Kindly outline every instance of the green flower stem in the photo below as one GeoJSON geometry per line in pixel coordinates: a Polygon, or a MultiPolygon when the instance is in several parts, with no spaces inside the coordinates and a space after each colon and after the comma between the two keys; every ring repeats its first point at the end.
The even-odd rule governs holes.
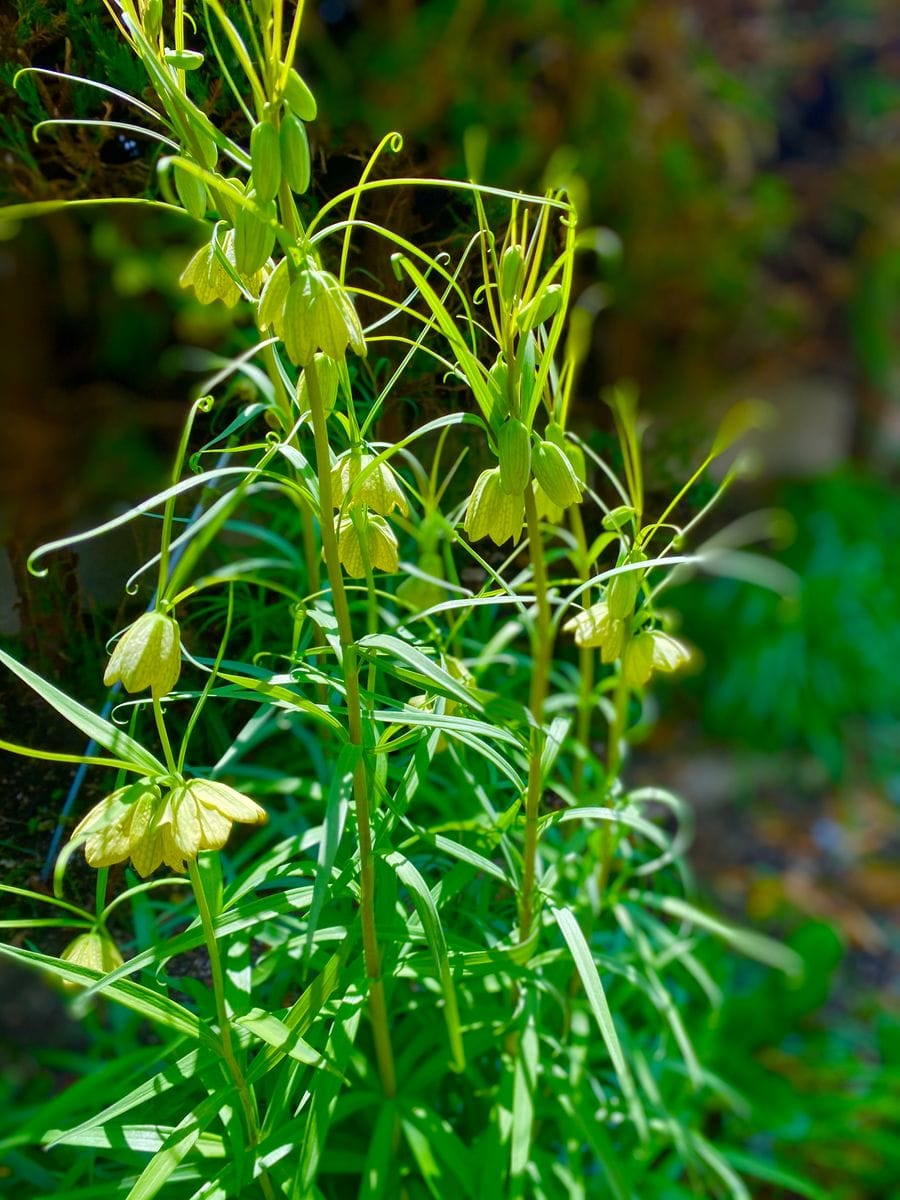
{"type": "MultiPolygon", "coordinates": [[[[594,648],[581,646],[578,653],[579,683],[576,705],[576,741],[583,753],[576,758],[573,769],[572,790],[577,797],[581,794],[585,767],[591,756],[591,744],[590,735],[594,707],[593,692],[595,677],[595,652],[594,648]]],[[[584,526],[578,506],[574,504],[570,511],[571,528],[578,544],[578,569],[583,582],[590,576],[590,563],[587,558],[588,551],[584,526]]],[[[591,588],[582,593],[580,602],[587,609],[591,603],[591,588]]]]}
{"type": "MultiPolygon", "coordinates": [[[[606,786],[606,799],[611,802],[614,786],[621,770],[623,759],[622,747],[626,731],[630,690],[623,674],[621,658],[613,699],[614,712],[613,719],[609,727],[607,755],[606,786]]],[[[603,904],[612,856],[618,840],[614,830],[608,822],[604,822],[600,831],[601,849],[597,872],[598,896],[603,904]]]]}
{"type": "Polygon", "coordinates": [[[172,749],[167,730],[160,700],[153,695],[152,702],[154,716],[167,767],[173,775],[177,774],[176,761],[172,749]]]}
{"type": "Polygon", "coordinates": [[[531,486],[525,489],[525,508],[537,610],[536,624],[533,635],[533,659],[529,707],[534,723],[531,733],[530,759],[525,808],[525,836],[523,852],[523,870],[519,920],[521,941],[526,941],[532,932],[537,858],[538,821],[542,788],[541,760],[542,756],[544,708],[548,691],[554,639],[548,595],[548,579],[536,503],[531,486]]]}
{"type": "MultiPolygon", "coordinates": [[[[249,1143],[253,1148],[259,1143],[259,1128],[258,1115],[254,1098],[238,1063],[234,1050],[230,1017],[226,1006],[223,970],[212,916],[196,858],[189,859],[189,873],[194,898],[197,905],[210,962],[214,997],[219,1027],[219,1041],[224,1065],[236,1088],[239,1096],[249,1143]]],[[[259,1179],[267,1200],[274,1200],[275,1192],[264,1171],[259,1179]]]]}
{"type": "MultiPolygon", "coordinates": [[[[359,669],[349,607],[340,562],[333,515],[334,511],[331,483],[331,463],[325,413],[316,373],[312,370],[307,377],[310,406],[314,433],[320,496],[321,533],[326,569],[331,588],[335,615],[342,652],[342,668],[345,685],[350,742],[363,750],[362,709],[359,682],[359,669]]],[[[353,787],[359,846],[360,868],[360,916],[365,967],[368,981],[369,1009],[379,1073],[385,1095],[392,1098],[396,1093],[396,1076],[381,969],[381,958],[375,923],[375,865],[367,772],[362,752],[353,774],[353,787]]]]}

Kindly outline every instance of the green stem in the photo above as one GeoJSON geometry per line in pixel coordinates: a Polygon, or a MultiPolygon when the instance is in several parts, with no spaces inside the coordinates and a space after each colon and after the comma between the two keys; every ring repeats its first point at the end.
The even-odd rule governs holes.
{"type": "MultiPolygon", "coordinates": [[[[593,692],[595,673],[595,650],[590,647],[580,647],[578,656],[579,666],[579,684],[576,705],[576,740],[582,752],[576,759],[573,770],[572,789],[576,797],[582,793],[585,765],[591,758],[590,732],[594,707],[593,692]]],[[[570,511],[571,528],[578,545],[578,564],[580,576],[583,582],[590,576],[590,565],[584,526],[578,506],[573,505],[570,511]]],[[[591,605],[591,588],[581,595],[581,602],[586,609],[591,605]]]]}
{"type": "MultiPolygon", "coordinates": [[[[196,858],[189,859],[189,871],[191,884],[200,919],[210,963],[214,997],[219,1029],[219,1043],[225,1068],[235,1086],[239,1096],[249,1143],[254,1148],[259,1142],[258,1116],[253,1097],[236,1058],[232,1036],[231,1023],[225,998],[224,977],[212,915],[196,858]]],[[[259,1180],[267,1200],[274,1200],[275,1193],[264,1171],[259,1180]]]]}
{"type": "Polygon", "coordinates": [[[533,659],[529,707],[534,724],[531,733],[530,757],[525,809],[525,834],[523,856],[522,892],[520,902],[520,941],[526,941],[532,933],[537,859],[538,821],[542,789],[541,762],[544,738],[543,729],[544,708],[548,691],[553,649],[553,633],[548,594],[548,580],[536,504],[533,492],[529,486],[525,491],[525,507],[537,611],[533,639],[533,659]]]}
{"type": "MultiPolygon", "coordinates": [[[[606,784],[606,797],[609,801],[622,766],[623,755],[622,748],[625,737],[630,690],[623,676],[621,660],[614,695],[614,716],[609,728],[608,742],[606,784]]],[[[601,845],[600,861],[597,870],[597,880],[599,900],[603,904],[612,857],[617,841],[613,828],[608,822],[604,822],[600,831],[601,845]]]]}
{"type": "Polygon", "coordinates": [[[350,742],[361,750],[353,776],[353,790],[359,845],[360,869],[360,915],[364,960],[368,983],[369,1013],[372,1026],[378,1068],[384,1094],[392,1098],[396,1093],[396,1077],[375,921],[375,863],[367,770],[363,747],[363,726],[358,663],[350,613],[335,533],[333,496],[331,486],[331,463],[325,413],[316,372],[309,371],[307,380],[315,443],[319,491],[321,533],[326,569],[330,585],[341,650],[341,662],[345,686],[350,742]]]}
{"type": "Polygon", "coordinates": [[[160,700],[155,695],[152,699],[152,705],[157,728],[168,769],[173,775],[177,774],[177,767],[165,723],[160,700]]]}

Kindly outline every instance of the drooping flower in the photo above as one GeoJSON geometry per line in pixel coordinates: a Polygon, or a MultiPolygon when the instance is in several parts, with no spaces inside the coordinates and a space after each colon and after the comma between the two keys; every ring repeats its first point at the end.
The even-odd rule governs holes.
{"type": "MultiPolygon", "coordinates": [[[[225,784],[209,780],[192,780],[177,786],[164,797],[162,812],[156,824],[156,830],[168,855],[172,854],[172,847],[183,860],[193,859],[200,851],[221,849],[227,840],[233,823],[262,824],[268,820],[266,811],[248,797],[225,784]]],[[[183,864],[173,869],[184,871],[183,864]]],[[[173,865],[168,856],[166,861],[173,865]]]]}
{"type": "Polygon", "coordinates": [[[298,271],[287,292],[281,323],[281,334],[289,357],[297,366],[307,366],[317,349],[335,359],[343,358],[348,345],[357,355],[366,356],[366,344],[361,325],[349,294],[334,275],[306,262],[298,271]]]}
{"type": "Polygon", "coordinates": [[[468,502],[464,524],[465,530],[470,540],[475,541],[488,536],[495,544],[500,545],[511,538],[516,542],[520,536],[524,520],[524,504],[522,495],[510,495],[505,492],[501,484],[499,467],[483,471],[478,477],[468,502]]]}
{"type": "Polygon", "coordinates": [[[216,850],[224,846],[234,822],[259,824],[268,820],[264,809],[243,794],[218,781],[200,780],[182,781],[165,791],[154,781],[144,778],[107,796],[86,815],[73,832],[72,840],[85,838],[85,855],[89,865],[100,868],[130,859],[140,875],[145,878],[163,863],[176,872],[184,873],[187,863],[204,850],[216,850]]]}
{"type": "Polygon", "coordinates": [[[580,502],[583,487],[565,450],[552,441],[538,440],[532,450],[532,466],[535,477],[541,489],[552,503],[562,509],[580,502]]]}
{"type": "Polygon", "coordinates": [[[625,640],[626,622],[611,615],[608,604],[604,601],[599,601],[567,621],[563,627],[565,631],[574,633],[576,644],[583,647],[600,648],[602,662],[612,663],[621,655],[625,640]]]}
{"type": "Polygon", "coordinates": [[[181,657],[179,627],[174,618],[156,610],[144,614],[125,630],[115,647],[103,676],[106,687],[120,681],[127,692],[135,693],[150,687],[153,699],[159,699],[172,690],[180,675],[181,657]]]}
{"type": "MultiPolygon", "coordinates": [[[[76,827],[72,834],[72,842],[85,837],[85,856],[89,865],[97,868],[110,866],[141,854],[140,848],[153,836],[152,829],[159,810],[162,795],[160,787],[150,779],[145,777],[114,791],[92,808],[76,827]]],[[[136,860],[135,865],[142,875],[150,872],[141,870],[136,860]]]]}
{"type": "MultiPolygon", "coordinates": [[[[105,931],[95,928],[90,931],[79,935],[70,942],[59,955],[62,960],[91,969],[105,975],[110,973],[123,965],[124,959],[112,938],[105,931]]],[[[68,989],[77,990],[78,985],[71,982],[63,983],[68,989]]]]}
{"type": "Polygon", "coordinates": [[[331,482],[334,508],[341,508],[349,492],[351,506],[362,504],[379,515],[387,516],[396,508],[405,516],[409,511],[407,500],[397,475],[385,460],[373,465],[376,461],[375,456],[351,450],[343,454],[332,469],[331,482]],[[356,482],[360,475],[365,475],[360,482],[356,482]]]}
{"type": "Polygon", "coordinates": [[[638,688],[646,684],[655,670],[671,673],[688,664],[693,656],[690,647],[683,641],[661,630],[644,630],[636,635],[626,647],[622,666],[623,676],[629,687],[638,688]]]}
{"type": "Polygon", "coordinates": [[[399,549],[396,537],[388,523],[380,516],[370,513],[364,509],[358,509],[340,521],[338,532],[338,549],[340,561],[349,576],[362,579],[366,573],[366,560],[372,569],[377,569],[393,574],[399,570],[399,549]]]}

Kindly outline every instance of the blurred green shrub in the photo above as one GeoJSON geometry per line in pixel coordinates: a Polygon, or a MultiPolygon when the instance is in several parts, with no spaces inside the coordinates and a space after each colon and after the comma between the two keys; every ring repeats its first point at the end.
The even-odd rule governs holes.
{"type": "Polygon", "coordinates": [[[819,480],[782,486],[776,500],[796,521],[796,540],[778,557],[798,575],[798,593],[787,597],[735,580],[698,580],[678,590],[678,603],[685,612],[685,631],[702,646],[710,668],[693,682],[704,727],[713,736],[763,751],[792,748],[816,754],[836,778],[845,772],[857,755],[865,768],[900,783],[900,683],[896,669],[900,658],[900,494],[873,478],[847,470],[819,480]]]}
{"type": "MultiPolygon", "coordinates": [[[[831,925],[811,921],[797,929],[790,942],[805,962],[803,982],[796,986],[741,963],[726,989],[727,999],[713,1050],[713,1065],[750,1103],[746,1119],[765,1112],[767,1133],[754,1137],[752,1149],[819,1183],[830,1200],[880,1200],[895,1196],[900,1170],[900,1144],[895,1135],[896,1115],[900,1106],[900,1017],[876,988],[860,986],[857,956],[847,953],[831,925]]],[[[792,1194],[779,1190],[769,1194],[781,1197],[792,1194]]]]}

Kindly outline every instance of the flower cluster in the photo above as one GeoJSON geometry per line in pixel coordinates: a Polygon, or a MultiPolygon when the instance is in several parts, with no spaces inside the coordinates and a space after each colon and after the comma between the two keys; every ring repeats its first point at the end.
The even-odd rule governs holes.
{"type": "Polygon", "coordinates": [[[409,514],[408,502],[399,478],[388,463],[354,447],[339,458],[332,469],[331,484],[333,507],[339,511],[337,532],[339,557],[345,570],[353,578],[364,578],[368,567],[395,574],[399,568],[399,549],[396,536],[385,518],[396,509],[404,516],[409,514]]]}
{"type": "Polygon", "coordinates": [[[118,789],[104,798],[82,820],[72,834],[72,841],[83,841],[87,862],[94,867],[106,867],[129,859],[142,877],[149,876],[162,862],[176,872],[184,873],[187,863],[204,850],[217,850],[224,846],[234,822],[260,824],[268,820],[265,811],[245,795],[218,781],[198,780],[161,781],[146,777],[118,789]]]}

